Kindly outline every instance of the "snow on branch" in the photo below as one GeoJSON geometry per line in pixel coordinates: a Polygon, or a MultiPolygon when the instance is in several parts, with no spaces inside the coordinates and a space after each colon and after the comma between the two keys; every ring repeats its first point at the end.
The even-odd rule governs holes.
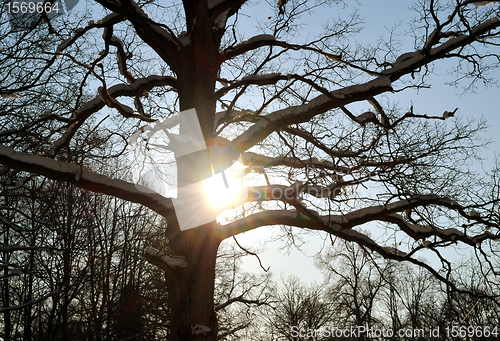
{"type": "Polygon", "coordinates": [[[132,23],[137,33],[145,43],[149,45],[173,70],[177,70],[180,58],[178,50],[183,47],[181,42],[176,38],[174,33],[170,28],[163,24],[158,23],[152,20],[134,0],[129,0],[126,5],[110,0],[101,0],[100,3],[105,7],[119,14],[132,23]]]}
{"type": "Polygon", "coordinates": [[[71,37],[60,43],[56,49],[55,56],[49,63],[49,64],[53,63],[56,58],[58,58],[65,49],[73,44],[78,38],[82,36],[88,31],[94,28],[98,28],[107,27],[111,26],[125,20],[126,19],[116,13],[112,13],[103,18],[98,20],[97,23],[92,20],[89,23],[85,28],[78,28],[74,30],[75,35],[71,37]]]}
{"type": "MultiPolygon", "coordinates": [[[[418,50],[414,52],[406,53],[398,57],[392,67],[381,72],[381,73],[390,77],[393,82],[398,79],[403,75],[411,72],[426,64],[444,57],[448,53],[458,48],[470,44],[475,41],[484,34],[500,26],[500,20],[498,17],[494,17],[472,28],[467,36],[464,34],[452,37],[440,45],[430,49],[424,53],[424,50],[418,50]]],[[[429,37],[434,41],[433,37],[429,37]]]]}
{"type": "Polygon", "coordinates": [[[268,135],[284,126],[305,122],[317,115],[338,107],[345,106],[346,104],[366,99],[387,91],[392,91],[392,84],[389,77],[378,77],[363,84],[355,85],[332,91],[328,96],[323,94],[316,97],[306,104],[290,107],[276,111],[262,118],[238,137],[232,141],[233,145],[243,151],[249,150],[249,148],[265,139],[268,135]]]}
{"type": "Polygon", "coordinates": [[[108,107],[117,109],[124,117],[128,118],[133,117],[139,115],[134,115],[134,110],[131,108],[127,106],[122,104],[115,98],[110,96],[106,89],[103,87],[99,87],[98,89],[98,93],[100,97],[103,101],[108,107]]]}
{"type": "Polygon", "coordinates": [[[158,250],[152,247],[146,247],[144,254],[145,257],[148,262],[168,272],[172,271],[172,269],[179,268],[184,268],[188,265],[184,256],[169,256],[158,250]]]}
{"type": "Polygon", "coordinates": [[[57,161],[41,156],[17,152],[12,149],[5,146],[0,146],[0,163],[6,166],[21,170],[33,172],[47,177],[48,178],[72,183],[81,188],[95,192],[110,195],[132,202],[139,203],[166,217],[173,213],[173,207],[171,199],[162,196],[156,193],[147,193],[137,188],[135,184],[121,180],[109,178],[109,177],[85,170],[79,165],[65,162],[57,161]]]}
{"type": "MultiPolygon", "coordinates": [[[[408,254],[394,247],[382,246],[366,235],[351,229],[346,230],[336,231],[333,234],[344,239],[357,243],[362,249],[366,251],[365,248],[376,252],[386,259],[393,259],[399,261],[407,261],[427,270],[436,278],[450,287],[453,291],[460,292],[467,292],[466,290],[462,290],[456,287],[455,283],[450,281],[426,262],[412,257],[408,254]]],[[[486,297],[486,294],[480,296],[486,297]]]]}
{"type": "MultiPolygon", "coordinates": [[[[107,89],[107,93],[110,97],[115,99],[122,96],[141,96],[154,87],[169,86],[176,88],[177,82],[177,78],[170,76],[159,76],[153,75],[148,77],[139,79],[131,85],[125,84],[121,84],[115,85],[107,89]]],[[[84,104],[77,110],[73,116],[73,123],[69,125],[64,134],[57,140],[53,144],[51,148],[47,153],[49,155],[55,155],[56,151],[62,146],[68,143],[69,141],[74,135],[79,127],[94,113],[100,111],[106,104],[98,93],[94,99],[84,104]]],[[[143,120],[150,121],[155,121],[143,118],[143,120]]]]}
{"type": "Polygon", "coordinates": [[[242,154],[242,158],[243,164],[250,166],[250,167],[255,166],[267,167],[280,166],[286,166],[294,168],[299,168],[312,167],[320,169],[326,169],[345,173],[349,173],[350,169],[347,167],[337,165],[330,161],[326,160],[320,160],[317,158],[304,159],[300,159],[292,157],[283,156],[271,157],[263,155],[258,154],[253,152],[246,152],[242,154]]]}
{"type": "Polygon", "coordinates": [[[258,35],[251,38],[247,40],[237,44],[227,49],[222,53],[225,59],[230,59],[247,52],[264,46],[271,46],[278,45],[276,39],[274,35],[266,34],[261,34],[263,35],[258,35]]]}
{"type": "MultiPolygon", "coordinates": [[[[456,202],[450,199],[441,197],[437,195],[428,194],[426,195],[415,195],[407,199],[400,200],[389,204],[373,206],[362,208],[336,218],[341,220],[338,222],[345,228],[351,228],[355,226],[363,224],[370,221],[377,220],[395,212],[400,212],[418,206],[439,205],[455,209],[460,207],[456,202]]],[[[331,219],[331,216],[326,218],[331,219]]]]}
{"type": "MultiPolygon", "coordinates": [[[[371,221],[394,221],[395,213],[421,206],[436,205],[447,207],[451,209],[460,211],[463,208],[453,200],[435,195],[415,195],[408,199],[405,199],[384,205],[379,205],[362,208],[346,214],[317,216],[317,219],[311,219],[298,212],[290,211],[283,211],[279,210],[256,213],[219,227],[225,238],[235,235],[260,226],[271,225],[286,225],[326,231],[326,232],[333,233],[350,230],[355,227],[371,221]]],[[[450,240],[453,235],[465,238],[465,234],[455,229],[442,229],[438,230],[418,225],[408,225],[405,230],[412,232],[414,237],[419,232],[426,238],[431,233],[450,240]]],[[[493,239],[497,237],[492,234],[478,236],[469,240],[475,244],[479,238],[483,240],[487,238],[493,239]]]]}
{"type": "Polygon", "coordinates": [[[462,1],[462,5],[467,5],[472,3],[473,4],[477,7],[485,6],[499,2],[500,1],[491,1],[473,0],[468,0],[466,1],[462,1]]]}
{"type": "Polygon", "coordinates": [[[254,44],[259,44],[263,42],[275,41],[276,39],[274,35],[266,34],[261,34],[263,35],[258,35],[251,38],[236,45],[231,48],[233,49],[237,49],[250,45],[254,44]]]}
{"type": "Polygon", "coordinates": [[[496,240],[500,237],[488,231],[475,236],[471,236],[455,228],[449,228],[445,229],[434,226],[415,224],[408,221],[398,214],[391,214],[380,219],[382,220],[396,224],[407,234],[416,240],[424,239],[432,236],[436,236],[443,240],[460,241],[471,246],[476,246],[487,239],[496,240]]]}
{"type": "Polygon", "coordinates": [[[106,49],[103,54],[107,54],[109,50],[109,45],[115,46],[117,50],[117,61],[118,67],[120,74],[124,76],[127,80],[129,84],[133,84],[136,80],[134,76],[129,71],[126,63],[128,56],[125,52],[124,45],[122,41],[116,36],[112,35],[112,31],[106,28],[103,35],[106,45],[106,49]]]}
{"type": "Polygon", "coordinates": [[[260,35],[228,48],[222,52],[222,60],[228,60],[252,50],[262,47],[269,46],[276,46],[281,47],[287,50],[293,50],[297,51],[301,50],[310,51],[326,57],[331,62],[344,64],[350,67],[364,72],[371,76],[380,76],[381,74],[375,71],[367,69],[363,67],[342,59],[342,55],[336,55],[315,47],[311,46],[311,44],[304,45],[296,44],[292,44],[285,41],[278,41],[271,35],[260,35]]]}
{"type": "MultiPolygon", "coordinates": [[[[469,245],[476,246],[485,240],[498,240],[499,237],[487,231],[477,236],[468,236],[454,228],[443,229],[427,226],[422,226],[406,222],[401,216],[393,213],[409,207],[422,206],[433,204],[442,205],[451,209],[462,209],[459,205],[451,200],[433,195],[422,195],[386,205],[370,207],[358,210],[345,215],[327,215],[316,218],[312,218],[296,211],[280,210],[255,213],[227,224],[218,226],[220,235],[225,238],[262,226],[271,225],[284,225],[316,230],[321,230],[349,241],[355,242],[366,251],[365,248],[375,252],[387,259],[392,259],[400,261],[408,261],[426,269],[442,282],[448,284],[455,290],[460,291],[450,282],[431,266],[411,256],[414,252],[407,253],[395,247],[381,245],[366,235],[352,228],[369,221],[384,221],[398,223],[394,218],[407,225],[402,230],[417,237],[433,235],[439,237],[444,241],[451,241],[460,240],[469,245]]],[[[429,246],[427,242],[418,248],[429,246]]]]}

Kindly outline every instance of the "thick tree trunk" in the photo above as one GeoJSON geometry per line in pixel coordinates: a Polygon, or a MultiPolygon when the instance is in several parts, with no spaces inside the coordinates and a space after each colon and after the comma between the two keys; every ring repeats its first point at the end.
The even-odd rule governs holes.
{"type": "MultiPolygon", "coordinates": [[[[218,325],[214,304],[215,270],[217,251],[222,240],[217,233],[217,223],[213,221],[191,229],[180,231],[176,216],[168,220],[168,231],[167,235],[170,254],[174,256],[184,256],[187,263],[186,267],[174,268],[167,273],[167,284],[169,291],[170,315],[170,340],[175,341],[217,341],[218,325]]],[[[195,109],[203,136],[208,147],[212,144],[216,106],[214,92],[219,66],[217,61],[222,33],[213,31],[213,21],[203,9],[207,4],[201,2],[186,8],[187,29],[191,42],[182,50],[183,56],[176,70],[179,81],[178,88],[180,111],[195,109]],[[196,11],[198,5],[200,10],[196,11]]],[[[190,163],[189,158],[184,162],[177,160],[179,187],[188,186],[204,180],[211,169],[201,169],[195,165],[204,163],[198,161],[190,163]]],[[[198,208],[190,206],[190,197],[187,204],[193,215],[200,214],[198,208]]],[[[201,193],[193,202],[206,200],[201,193]]],[[[186,133],[181,123],[180,134],[186,133]]],[[[179,188],[179,198],[183,189],[179,188]]]]}
{"type": "Polygon", "coordinates": [[[187,267],[174,269],[168,276],[167,283],[169,290],[171,340],[193,341],[204,340],[216,341],[218,326],[214,305],[215,266],[218,247],[221,239],[216,235],[215,221],[204,226],[179,233],[174,239],[170,241],[172,255],[182,255],[186,257],[187,267]]]}

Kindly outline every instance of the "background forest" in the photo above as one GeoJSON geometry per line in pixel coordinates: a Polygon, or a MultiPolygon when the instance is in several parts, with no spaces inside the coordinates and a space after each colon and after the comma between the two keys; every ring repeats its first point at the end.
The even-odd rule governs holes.
{"type": "MultiPolygon", "coordinates": [[[[6,340],[169,340],[168,295],[164,281],[164,272],[146,263],[140,255],[147,244],[162,249],[164,242],[162,220],[138,205],[90,193],[71,186],[62,186],[52,180],[33,181],[22,189],[2,191],[4,207],[9,207],[2,219],[5,224],[11,215],[21,212],[29,212],[24,219],[2,230],[3,245],[12,246],[0,246],[3,267],[1,279],[2,327],[0,336],[6,340]]],[[[440,328],[440,340],[447,340],[446,326],[489,326],[493,332],[500,321],[500,311],[494,301],[452,291],[425,270],[408,264],[373,257],[354,243],[336,240],[316,257],[316,263],[326,277],[323,283],[310,283],[294,276],[278,276],[279,269],[258,275],[240,267],[244,257],[255,257],[230,240],[222,245],[218,254],[215,303],[220,323],[220,340],[330,340],[345,339],[368,340],[365,335],[356,338],[294,337],[290,326],[296,326],[302,330],[328,328],[348,328],[366,325],[378,329],[407,330],[440,328]]],[[[454,284],[474,293],[497,293],[498,287],[486,287],[478,264],[472,259],[464,259],[454,284]]],[[[479,338],[474,331],[466,340],[491,340],[494,335],[479,338]]],[[[427,340],[427,337],[393,337],[397,340],[427,340]]]]}

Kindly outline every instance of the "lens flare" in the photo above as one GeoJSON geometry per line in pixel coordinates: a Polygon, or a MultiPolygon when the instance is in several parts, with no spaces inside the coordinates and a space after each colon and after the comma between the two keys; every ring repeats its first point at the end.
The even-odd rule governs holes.
{"type": "Polygon", "coordinates": [[[204,188],[204,194],[213,210],[218,214],[225,210],[234,208],[242,204],[247,199],[247,193],[246,189],[241,187],[240,181],[237,174],[242,172],[240,170],[245,168],[238,161],[233,166],[223,172],[216,174],[205,181],[204,188]]]}

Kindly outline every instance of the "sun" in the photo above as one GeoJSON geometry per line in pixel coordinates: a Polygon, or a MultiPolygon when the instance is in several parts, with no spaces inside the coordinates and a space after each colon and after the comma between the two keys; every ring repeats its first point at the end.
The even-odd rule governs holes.
{"type": "Polygon", "coordinates": [[[246,189],[241,187],[241,182],[237,175],[239,170],[245,167],[237,162],[231,167],[223,172],[214,175],[204,181],[204,194],[212,210],[218,214],[225,210],[234,208],[242,204],[246,200],[247,194],[246,189]]]}

